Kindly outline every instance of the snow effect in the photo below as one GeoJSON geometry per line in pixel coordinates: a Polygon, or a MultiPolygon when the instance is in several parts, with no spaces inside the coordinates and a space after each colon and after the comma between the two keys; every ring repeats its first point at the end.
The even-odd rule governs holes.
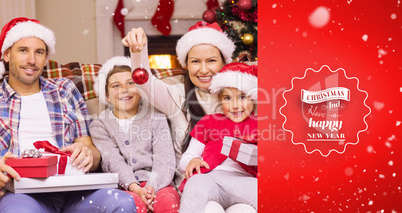
{"type": "Polygon", "coordinates": [[[366,34],[362,36],[362,39],[366,42],[368,38],[368,35],[366,34]]]}
{"type": "Polygon", "coordinates": [[[328,23],[330,20],[330,14],[327,7],[321,6],[319,7],[317,7],[315,11],[310,15],[309,20],[310,24],[314,27],[317,28],[321,28],[328,24],[328,23]]]}
{"type": "Polygon", "coordinates": [[[120,12],[122,14],[120,15],[126,16],[128,13],[128,9],[126,8],[122,8],[120,12]]]}
{"type": "Polygon", "coordinates": [[[349,167],[348,166],[345,170],[345,175],[347,176],[351,176],[353,173],[353,168],[349,167]]]}
{"type": "Polygon", "coordinates": [[[379,111],[384,108],[385,104],[382,102],[374,101],[374,103],[373,104],[375,109],[379,111]]]}
{"type": "Polygon", "coordinates": [[[367,152],[369,153],[373,153],[373,148],[370,144],[368,147],[367,145],[367,152]]]}
{"type": "Polygon", "coordinates": [[[85,36],[89,34],[89,30],[88,29],[84,29],[83,32],[84,37],[85,36]]]}
{"type": "Polygon", "coordinates": [[[391,16],[391,19],[395,20],[397,16],[396,14],[391,14],[390,18],[391,16]]]}
{"type": "Polygon", "coordinates": [[[383,58],[381,57],[387,54],[387,52],[386,51],[380,48],[378,51],[378,58],[383,58]]]}

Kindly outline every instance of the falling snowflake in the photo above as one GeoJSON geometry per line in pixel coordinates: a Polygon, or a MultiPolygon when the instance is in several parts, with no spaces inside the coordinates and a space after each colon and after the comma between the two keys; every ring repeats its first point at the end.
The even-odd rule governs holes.
{"type": "Polygon", "coordinates": [[[374,108],[379,111],[386,105],[382,102],[374,101],[373,105],[374,103],[374,108]]]}
{"type": "Polygon", "coordinates": [[[349,167],[348,166],[345,170],[345,175],[347,176],[351,176],[353,173],[353,168],[349,167]]]}
{"type": "Polygon", "coordinates": [[[368,38],[368,35],[366,34],[362,36],[362,39],[366,42],[368,38]]]}
{"type": "Polygon", "coordinates": [[[126,8],[122,8],[120,12],[122,14],[120,15],[126,16],[128,13],[128,9],[126,8]]]}
{"type": "Polygon", "coordinates": [[[313,27],[320,28],[324,27],[330,20],[330,14],[328,8],[327,8],[323,6],[319,6],[321,7],[317,7],[315,11],[310,15],[309,20],[310,23],[313,27]]]}

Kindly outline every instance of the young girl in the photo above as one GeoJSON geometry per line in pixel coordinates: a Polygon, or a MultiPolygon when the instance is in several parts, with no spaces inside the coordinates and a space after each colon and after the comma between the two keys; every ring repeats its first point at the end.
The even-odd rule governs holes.
{"type": "Polygon", "coordinates": [[[232,63],[223,67],[221,71],[213,78],[210,88],[211,93],[218,93],[219,100],[222,106],[223,114],[218,113],[204,116],[193,129],[190,134],[192,138],[189,146],[186,152],[184,153],[180,162],[179,169],[184,171],[186,177],[181,186],[185,184],[181,200],[180,213],[195,212],[204,212],[206,206],[209,201],[215,201],[225,208],[237,203],[242,203],[251,205],[255,209],[257,209],[257,187],[256,168],[250,167],[235,161],[222,154],[221,151],[223,144],[222,142],[225,136],[243,138],[252,138],[258,134],[257,123],[257,119],[254,113],[255,101],[257,101],[257,65],[250,66],[242,63],[232,63]]]}
{"type": "Polygon", "coordinates": [[[115,172],[119,174],[119,185],[134,197],[138,212],[147,212],[147,209],[156,212],[177,212],[179,208],[179,194],[171,185],[176,165],[170,132],[165,115],[141,104],[141,96],[131,77],[131,60],[126,57],[114,57],[106,62],[99,72],[95,85],[95,89],[101,103],[109,104],[109,108],[102,112],[90,125],[90,132],[95,145],[101,153],[103,172],[115,172]]]}

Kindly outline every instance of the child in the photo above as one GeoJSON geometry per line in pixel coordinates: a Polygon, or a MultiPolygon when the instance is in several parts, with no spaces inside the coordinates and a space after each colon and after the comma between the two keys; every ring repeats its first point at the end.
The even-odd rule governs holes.
{"type": "Polygon", "coordinates": [[[130,58],[118,56],[110,59],[102,66],[95,84],[95,89],[101,103],[109,104],[108,108],[99,115],[90,125],[90,132],[95,145],[101,153],[103,171],[119,173],[119,185],[134,197],[138,212],[147,212],[147,209],[156,212],[177,212],[179,208],[179,194],[171,184],[173,179],[176,164],[170,132],[165,115],[161,113],[141,105],[141,96],[132,79],[130,58]]]}
{"type": "Polygon", "coordinates": [[[219,113],[205,116],[199,121],[190,134],[192,137],[190,144],[186,152],[184,153],[180,162],[179,169],[185,171],[186,180],[183,181],[181,188],[185,185],[182,195],[180,213],[195,212],[204,212],[206,205],[209,201],[215,201],[225,208],[237,203],[242,203],[250,205],[257,210],[257,185],[256,170],[243,164],[237,162],[222,154],[221,151],[223,145],[222,141],[225,136],[245,138],[250,136],[257,135],[257,118],[253,114],[255,110],[255,101],[257,101],[257,65],[250,66],[242,63],[232,63],[224,66],[220,72],[213,79],[209,88],[211,93],[217,93],[222,106],[223,114],[219,113]],[[199,173],[193,176],[193,173],[199,173]]]}

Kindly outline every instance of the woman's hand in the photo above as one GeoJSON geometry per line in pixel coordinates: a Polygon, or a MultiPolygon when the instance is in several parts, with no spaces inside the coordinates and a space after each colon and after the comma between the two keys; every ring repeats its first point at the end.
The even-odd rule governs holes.
{"type": "Polygon", "coordinates": [[[75,143],[73,144],[68,146],[61,149],[60,150],[60,151],[65,152],[71,152],[70,161],[72,162],[72,166],[76,167],[79,169],[83,168],[84,173],[88,171],[92,167],[93,163],[93,157],[92,150],[88,147],[85,145],[81,143],[75,143]]]}
{"type": "Polygon", "coordinates": [[[207,162],[204,161],[200,158],[196,157],[196,158],[191,159],[187,166],[185,170],[185,178],[187,179],[193,175],[193,170],[196,169],[197,173],[200,173],[200,168],[202,167],[206,167],[204,168],[208,169],[210,168],[207,162]]]}
{"type": "Polygon", "coordinates": [[[14,156],[11,152],[7,152],[0,160],[0,187],[4,187],[6,183],[10,182],[11,180],[10,176],[16,180],[19,181],[21,177],[20,176],[13,168],[5,164],[7,159],[10,158],[14,158],[14,156]],[[8,174],[5,174],[6,173],[8,174]]]}
{"type": "Polygon", "coordinates": [[[129,47],[131,52],[136,53],[140,52],[143,49],[147,42],[147,38],[143,29],[141,28],[132,28],[122,40],[122,44],[127,47],[129,47]]]}

